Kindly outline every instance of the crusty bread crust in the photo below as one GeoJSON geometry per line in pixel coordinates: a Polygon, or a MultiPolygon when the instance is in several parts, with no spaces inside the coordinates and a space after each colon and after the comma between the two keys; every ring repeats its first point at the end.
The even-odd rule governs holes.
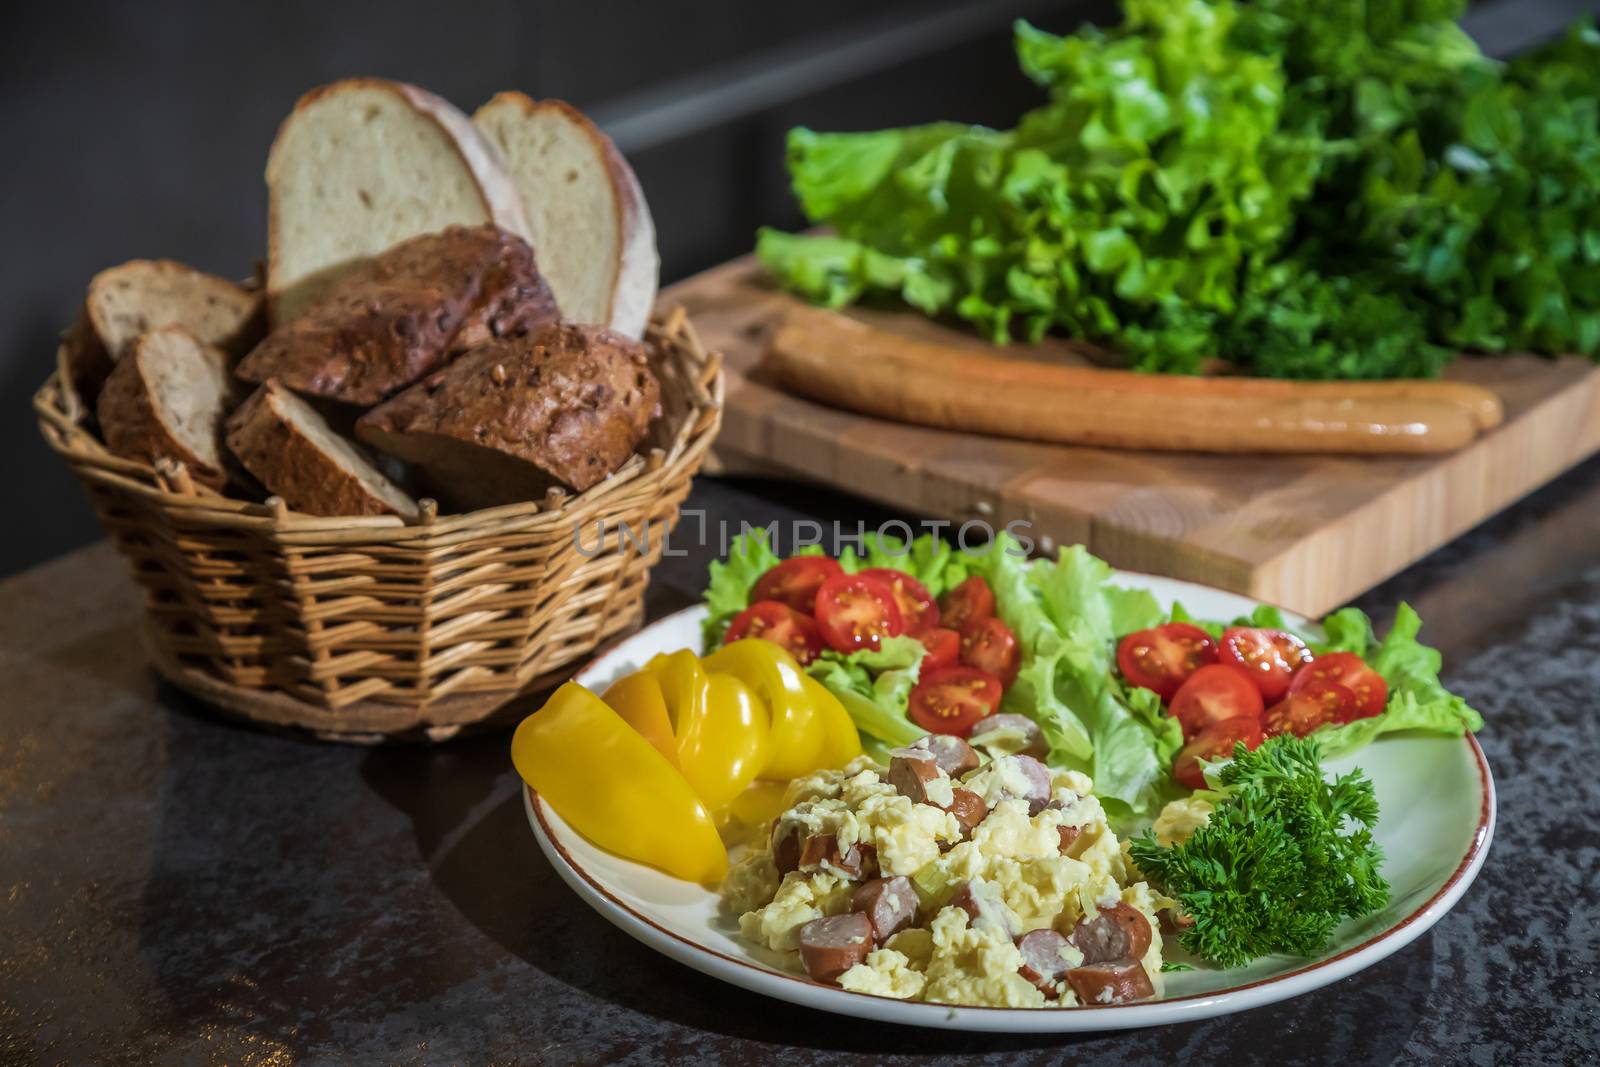
{"type": "Polygon", "coordinates": [[[227,411],[225,405],[186,413],[217,439],[216,459],[200,455],[184,441],[168,417],[181,414],[170,411],[158,395],[156,378],[149,347],[162,342],[162,334],[179,333],[194,343],[202,358],[212,360],[225,376],[227,358],[221,351],[194,338],[181,327],[167,326],[142,334],[127,355],[116,363],[98,398],[97,413],[106,445],[113,454],[153,465],[162,457],[184,463],[194,481],[220,490],[228,480],[221,459],[220,434],[227,411]]]}
{"type": "Polygon", "coordinates": [[[279,180],[282,164],[281,151],[287,129],[315,103],[352,89],[378,90],[397,96],[421,116],[436,125],[476,183],[486,220],[527,240],[531,236],[520,195],[505,170],[497,149],[472,123],[468,117],[448,101],[415,85],[373,77],[346,78],[303,93],[281,125],[270,149],[266,171],[269,196],[267,283],[268,307],[274,322],[283,321],[295,308],[285,300],[286,290],[305,279],[284,277],[281,262],[281,235],[278,221],[282,193],[279,180]]]}
{"type": "Polygon", "coordinates": [[[653,220],[637,177],[613,141],[579,110],[559,99],[536,101],[521,92],[508,91],[497,94],[475,112],[473,121],[485,127],[498,111],[509,111],[528,121],[541,111],[556,112],[589,140],[610,176],[610,191],[619,225],[616,246],[602,251],[616,262],[610,302],[602,324],[636,340],[642,336],[655,300],[659,281],[659,261],[653,220]]]}
{"type": "Polygon", "coordinates": [[[360,439],[434,474],[437,481],[455,485],[457,498],[479,506],[531,499],[553,482],[583,491],[607,477],[633,453],[660,409],[660,391],[644,345],[605,327],[549,324],[524,337],[493,342],[465,354],[447,368],[367,413],[356,425],[360,439]]]}
{"type": "Polygon", "coordinates": [[[415,502],[381,474],[354,445],[339,438],[316,411],[275,381],[268,381],[255,391],[228,419],[226,440],[229,450],[250,473],[295,511],[322,516],[399,514],[412,517],[418,512],[415,502]],[[350,449],[343,457],[334,455],[330,442],[339,441],[350,449]]]}

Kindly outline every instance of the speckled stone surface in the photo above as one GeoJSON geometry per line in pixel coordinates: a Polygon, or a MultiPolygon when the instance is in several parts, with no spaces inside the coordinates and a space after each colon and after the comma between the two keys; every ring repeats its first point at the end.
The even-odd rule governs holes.
{"type": "MultiPolygon", "coordinates": [[[[1600,1063],[1600,485],[1600,462],[1592,462],[1363,597],[1360,606],[1385,619],[1402,598],[1415,604],[1447,659],[1446,680],[1486,714],[1482,740],[1499,787],[1501,826],[1481,876],[1456,909],[1414,944],[1363,974],[1287,1003],[1193,1025],[1068,1039],[991,1037],[880,1026],[806,1011],[726,986],[656,955],[606,923],[568,891],[540,854],[523,819],[503,734],[436,747],[351,748],[316,744],[221,723],[146,671],[137,644],[137,599],[115,556],[101,544],[0,585],[0,1063],[727,1063],[938,1062],[961,1063],[1600,1063]]],[[[780,484],[703,482],[690,504],[729,520],[879,515],[850,501],[780,484]]],[[[681,606],[699,589],[707,552],[665,561],[651,593],[652,615],[681,606]]]]}

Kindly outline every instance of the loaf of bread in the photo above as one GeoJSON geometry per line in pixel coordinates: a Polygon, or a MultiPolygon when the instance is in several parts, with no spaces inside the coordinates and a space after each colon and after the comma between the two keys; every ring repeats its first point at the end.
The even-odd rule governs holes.
{"type": "Polygon", "coordinates": [[[195,481],[220,490],[226,481],[221,436],[224,420],[236,396],[224,352],[202,342],[180,326],[165,326],[141,334],[110,374],[98,399],[97,413],[106,445],[114,454],[153,465],[164,457],[184,464],[195,481]]]}
{"type": "Polygon", "coordinates": [[[135,260],[102,271],[89,282],[85,310],[102,345],[113,359],[121,359],[141,333],[171,324],[183,327],[195,338],[237,357],[253,345],[264,332],[261,295],[235,283],[170,260],[135,260]]]}
{"type": "Polygon", "coordinates": [[[502,92],[478,110],[472,119],[499,151],[523,204],[532,242],[545,275],[567,321],[608,326],[634,339],[641,337],[657,292],[659,266],[652,218],[636,176],[610,139],[578,111],[560,100],[535,101],[520,92],[502,92]]]}
{"type": "Polygon", "coordinates": [[[634,452],[660,408],[660,390],[645,345],[603,327],[548,324],[523,337],[498,340],[464,354],[445,369],[367,413],[357,424],[358,437],[375,447],[407,461],[426,473],[439,492],[461,504],[477,507],[535,499],[554,484],[582,491],[609,476],[634,452]]]}
{"type": "Polygon", "coordinates": [[[443,366],[455,351],[502,336],[516,334],[558,317],[557,306],[536,265],[533,250],[520,237],[491,225],[459,227],[410,239],[372,259],[334,284],[300,317],[276,329],[242,361],[236,371],[244,380],[260,383],[272,378],[299,392],[357,405],[375,404],[443,366]]]}
{"type": "Polygon", "coordinates": [[[318,411],[275,381],[268,381],[255,391],[227,421],[227,446],[240,464],[295,511],[322,516],[397,514],[410,517],[418,512],[414,501],[380,472],[358,447],[332,430],[318,411]]]}
{"type": "Polygon", "coordinates": [[[494,223],[526,239],[529,235],[521,202],[496,153],[468,118],[448,102],[415,86],[375,78],[351,78],[305,93],[282,125],[271,148],[266,171],[268,190],[268,291],[274,324],[292,320],[341,274],[406,239],[452,226],[494,223]]]}
{"type": "Polygon", "coordinates": [[[85,307],[71,326],[62,335],[58,348],[58,370],[63,388],[69,390],[76,399],[80,416],[94,414],[99,395],[114,366],[109,354],[90,321],[85,307]]]}

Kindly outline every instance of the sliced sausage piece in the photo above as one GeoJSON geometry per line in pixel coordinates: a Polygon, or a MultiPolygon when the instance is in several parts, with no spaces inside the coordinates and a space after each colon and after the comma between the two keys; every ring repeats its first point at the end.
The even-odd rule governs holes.
{"type": "Polygon", "coordinates": [[[881,943],[898,931],[914,923],[919,905],[916,890],[908,877],[899,876],[891,878],[878,878],[865,882],[853,892],[850,910],[866,915],[871,923],[875,940],[881,943]]]}
{"type": "Polygon", "coordinates": [[[1009,939],[1014,939],[1018,933],[1018,923],[1014,915],[991,885],[962,881],[947,906],[957,906],[968,913],[970,927],[995,929],[1009,939]]]}
{"type": "Polygon", "coordinates": [[[1051,795],[1051,774],[1047,767],[1037,759],[1028,755],[1016,755],[1007,758],[1012,759],[1028,783],[1027,791],[1020,797],[1028,802],[1030,816],[1036,815],[1048,805],[1051,795]]]}
{"type": "Polygon", "coordinates": [[[915,803],[928,803],[926,788],[928,783],[939,779],[944,774],[932,752],[925,749],[903,748],[892,752],[887,780],[900,795],[908,797],[915,803]]]}
{"type": "Polygon", "coordinates": [[[844,877],[855,879],[876,867],[876,850],[871,846],[857,842],[842,852],[838,846],[836,834],[822,833],[802,836],[797,868],[804,871],[821,869],[825,865],[844,877]]]}
{"type": "Polygon", "coordinates": [[[1060,978],[1071,966],[1061,952],[1071,944],[1058,932],[1048,929],[1040,929],[1024,934],[1016,943],[1023,960],[1019,973],[1047,996],[1060,996],[1060,978]]]}
{"type": "Polygon", "coordinates": [[[995,744],[1009,752],[1025,754],[1041,760],[1048,756],[1049,746],[1038,723],[1021,714],[1009,713],[997,713],[979,720],[969,734],[969,742],[974,745],[984,745],[990,737],[995,744]]]}
{"type": "Polygon", "coordinates": [[[1114,906],[1101,908],[1095,918],[1079,920],[1069,939],[1083,954],[1085,964],[1094,964],[1123,959],[1138,959],[1143,957],[1151,943],[1152,933],[1148,920],[1137,909],[1120,900],[1114,906]]]}
{"type": "Polygon", "coordinates": [[[1084,965],[1065,972],[1065,978],[1082,1004],[1087,1006],[1125,1003],[1153,996],[1154,988],[1149,976],[1138,961],[1130,959],[1084,965]]]}
{"type": "Polygon", "coordinates": [[[1060,825],[1058,829],[1059,839],[1059,853],[1066,856],[1083,832],[1083,827],[1060,825]]]}
{"type": "Polygon", "coordinates": [[[958,778],[977,768],[980,762],[976,750],[963,738],[945,734],[928,734],[918,739],[908,748],[925,750],[932,753],[941,769],[953,778],[958,778]]]}
{"type": "Polygon", "coordinates": [[[801,926],[798,937],[800,957],[808,975],[819,982],[836,983],[838,977],[855,965],[864,962],[874,946],[872,926],[867,916],[859,911],[812,920],[801,926]]]}
{"type": "Polygon", "coordinates": [[[970,837],[972,832],[988,814],[987,804],[976,792],[962,788],[955,788],[952,792],[952,802],[946,810],[957,819],[963,829],[963,839],[970,837]]]}
{"type": "Polygon", "coordinates": [[[780,879],[788,873],[797,869],[800,861],[800,834],[798,828],[793,825],[784,826],[781,822],[774,826],[771,847],[773,857],[780,879]]]}

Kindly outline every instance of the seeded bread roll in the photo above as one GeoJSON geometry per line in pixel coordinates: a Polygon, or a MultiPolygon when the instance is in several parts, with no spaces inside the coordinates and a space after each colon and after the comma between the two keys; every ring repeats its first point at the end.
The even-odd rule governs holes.
{"type": "Polygon", "coordinates": [[[300,392],[352,404],[371,406],[443,366],[455,351],[501,336],[518,333],[559,316],[554,299],[539,273],[531,247],[519,237],[491,225],[453,228],[408,240],[371,260],[333,285],[304,315],[276,329],[239,364],[237,375],[257,384],[274,378],[300,392]]]}
{"type": "Polygon", "coordinates": [[[93,327],[84,307],[72,325],[63,334],[58,347],[58,369],[63,386],[76,398],[80,417],[94,415],[99,394],[115,365],[93,327]]]}
{"type": "Polygon", "coordinates": [[[201,342],[218,347],[233,356],[240,355],[259,339],[265,326],[260,294],[227,280],[194,269],[172,260],[133,260],[100,272],[91,280],[86,297],[86,312],[100,341],[113,360],[122,358],[139,336],[149,330],[168,325],[182,326],[201,342]]]}
{"type": "Polygon", "coordinates": [[[293,510],[321,516],[398,514],[410,517],[418,512],[414,501],[385,477],[356,445],[335,433],[316,409],[271,379],[254,392],[227,421],[227,446],[240,463],[293,510]]]}
{"type": "Polygon", "coordinates": [[[221,442],[222,422],[236,397],[224,352],[203,343],[181,327],[167,326],[142,334],[107,379],[98,399],[97,412],[105,443],[114,454],[152,464],[163,457],[185,464],[193,480],[219,490],[226,481],[221,442]]]}
{"type": "Polygon", "coordinates": [[[363,416],[356,426],[361,440],[420,467],[446,495],[465,505],[479,507],[530,500],[557,483],[581,492],[607,477],[632,454],[660,409],[660,391],[644,345],[611,330],[592,326],[548,324],[523,337],[496,341],[465,354],[448,367],[363,416]]]}

